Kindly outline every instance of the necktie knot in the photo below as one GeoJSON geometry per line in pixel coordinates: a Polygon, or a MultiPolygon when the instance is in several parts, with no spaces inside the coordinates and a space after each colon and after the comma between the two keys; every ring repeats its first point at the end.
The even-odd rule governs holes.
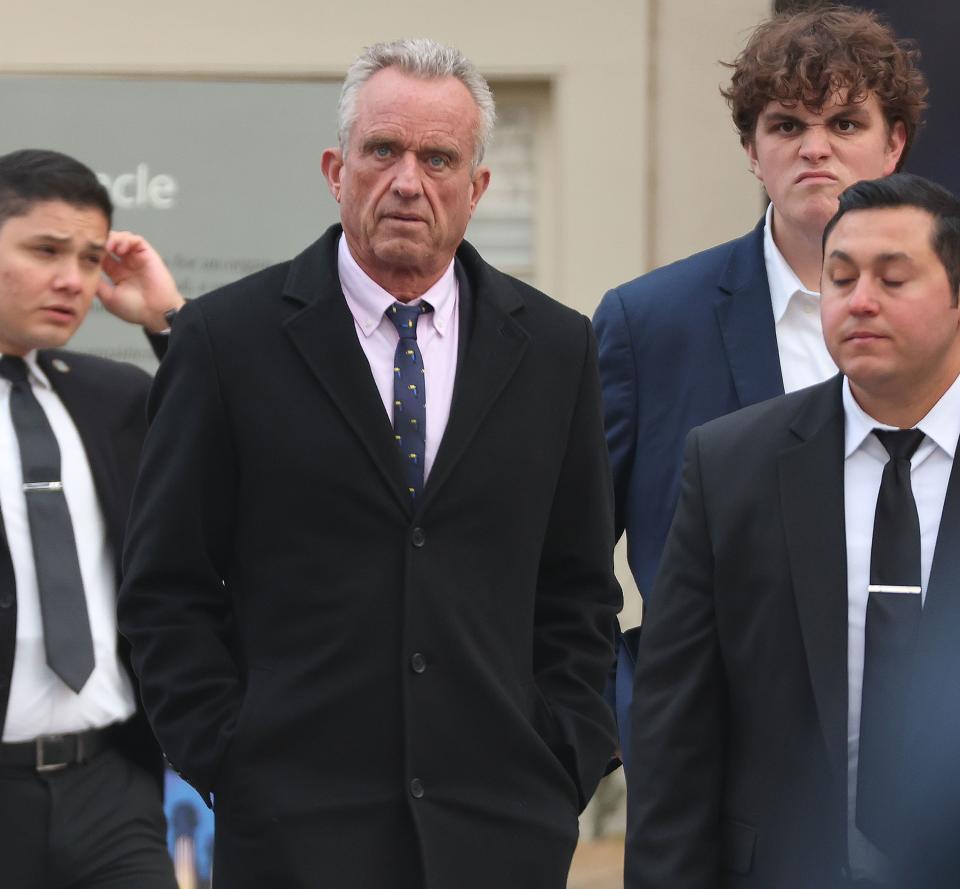
{"type": "Polygon", "coordinates": [[[0,358],[0,375],[14,385],[25,382],[28,377],[28,369],[26,363],[23,358],[17,356],[5,355],[0,358]]]}
{"type": "Polygon", "coordinates": [[[887,451],[892,460],[904,460],[909,461],[921,443],[925,435],[921,430],[917,429],[883,430],[874,428],[873,432],[887,451]]]}
{"type": "Polygon", "coordinates": [[[433,307],[424,301],[416,305],[406,305],[402,303],[394,303],[386,310],[385,315],[395,326],[401,338],[417,339],[417,322],[420,315],[433,311],[433,307]]]}

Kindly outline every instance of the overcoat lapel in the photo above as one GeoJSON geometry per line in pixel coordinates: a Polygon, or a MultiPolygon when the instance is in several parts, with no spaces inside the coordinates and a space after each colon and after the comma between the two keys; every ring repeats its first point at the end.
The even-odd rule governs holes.
{"type": "Polygon", "coordinates": [[[492,270],[465,241],[458,250],[457,256],[463,266],[465,282],[470,288],[469,302],[472,307],[472,322],[468,337],[461,337],[461,349],[466,348],[466,354],[459,356],[459,367],[449,419],[434,465],[425,487],[420,509],[426,508],[449,476],[490,409],[516,370],[528,345],[528,334],[512,315],[523,307],[522,299],[508,278],[492,270]]]}
{"type": "Polygon", "coordinates": [[[784,390],[777,346],[772,305],[763,254],[763,218],[756,229],[736,244],[718,283],[720,293],[715,307],[730,370],[741,408],[782,394],[784,390]]]}
{"type": "MultiPolygon", "coordinates": [[[[293,262],[284,290],[284,298],[297,309],[284,323],[285,330],[304,360],[357,435],[399,503],[409,512],[411,501],[402,484],[402,472],[391,427],[365,357],[357,339],[355,327],[340,286],[336,256],[340,227],[335,226],[293,262]]],[[[449,420],[422,497],[415,503],[417,513],[424,509],[448,477],[489,410],[516,369],[527,346],[528,334],[511,315],[523,307],[522,299],[508,279],[487,266],[472,247],[463,242],[456,255],[463,267],[457,278],[469,288],[468,334],[461,338],[456,382],[449,420]]]]}
{"type": "Polygon", "coordinates": [[[779,480],[789,565],[812,686],[828,755],[838,777],[845,775],[847,751],[847,631],[848,619],[844,500],[844,429],[840,375],[814,389],[790,429],[800,442],[782,451],[779,457],[779,480]]]}
{"type": "Polygon", "coordinates": [[[403,509],[411,511],[410,499],[402,484],[402,472],[391,426],[365,356],[357,338],[354,322],[342,292],[337,271],[336,252],[340,229],[337,225],[294,260],[284,290],[284,296],[297,310],[284,323],[285,331],[319,383],[323,387],[354,432],[403,509]]]}

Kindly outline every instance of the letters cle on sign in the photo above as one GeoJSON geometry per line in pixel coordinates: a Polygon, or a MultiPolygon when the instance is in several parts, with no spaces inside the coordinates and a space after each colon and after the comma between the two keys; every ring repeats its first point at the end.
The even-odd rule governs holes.
{"type": "Polygon", "coordinates": [[[177,182],[171,175],[161,173],[151,176],[147,162],[137,163],[135,171],[122,173],[113,177],[105,173],[98,173],[97,177],[108,191],[115,206],[124,209],[141,208],[170,209],[174,204],[179,187],[177,182]]]}

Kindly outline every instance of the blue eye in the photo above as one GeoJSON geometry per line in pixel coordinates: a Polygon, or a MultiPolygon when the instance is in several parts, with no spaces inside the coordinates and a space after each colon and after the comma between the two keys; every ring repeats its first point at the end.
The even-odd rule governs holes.
{"type": "Polygon", "coordinates": [[[385,159],[390,156],[391,152],[390,147],[386,145],[380,145],[375,147],[373,152],[376,157],[385,159]]]}
{"type": "Polygon", "coordinates": [[[431,167],[435,169],[442,169],[447,163],[446,158],[440,155],[431,155],[428,162],[431,167]]]}

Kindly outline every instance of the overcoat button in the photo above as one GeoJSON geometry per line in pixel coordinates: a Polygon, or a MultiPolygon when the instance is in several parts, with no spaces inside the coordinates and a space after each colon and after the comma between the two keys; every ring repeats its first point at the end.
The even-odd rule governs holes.
{"type": "Polygon", "coordinates": [[[410,794],[416,799],[421,799],[424,795],[424,787],[422,782],[419,778],[415,778],[410,781],[410,794]]]}
{"type": "Polygon", "coordinates": [[[425,657],[422,653],[416,652],[411,657],[410,661],[413,671],[418,674],[421,674],[425,672],[427,668],[427,662],[425,657]]]}
{"type": "Polygon", "coordinates": [[[424,546],[426,541],[426,536],[424,531],[421,527],[416,527],[412,530],[411,537],[411,542],[413,546],[419,548],[424,546]]]}

